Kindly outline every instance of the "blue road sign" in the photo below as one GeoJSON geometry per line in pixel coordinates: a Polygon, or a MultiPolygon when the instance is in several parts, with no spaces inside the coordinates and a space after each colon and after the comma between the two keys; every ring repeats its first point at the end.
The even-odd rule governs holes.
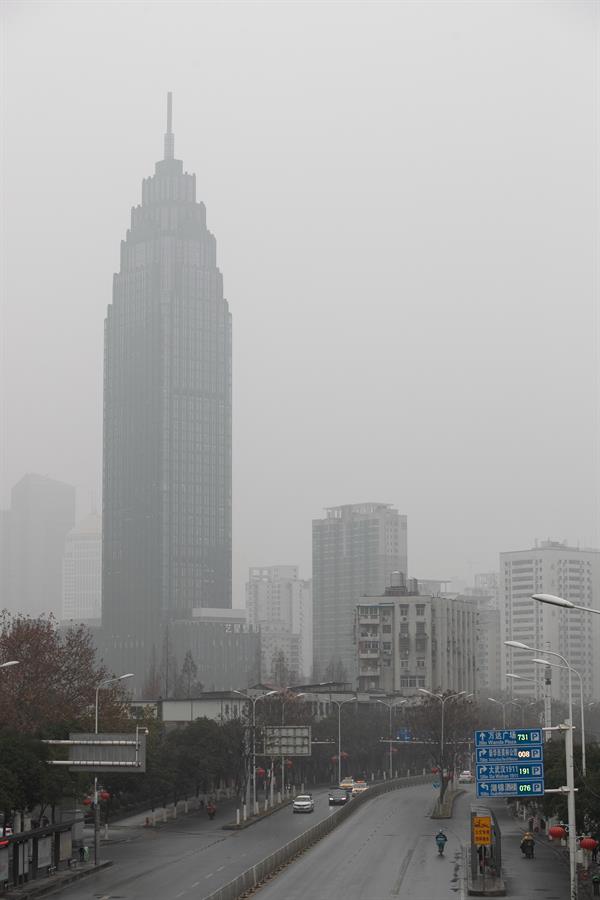
{"type": "Polygon", "coordinates": [[[492,746],[541,744],[543,739],[541,729],[538,728],[534,729],[511,729],[475,731],[475,747],[492,746]]]}
{"type": "Polygon", "coordinates": [[[543,744],[537,745],[478,747],[476,750],[476,763],[522,761],[534,761],[538,762],[543,761],[544,756],[543,749],[543,744]]]}
{"type": "Polygon", "coordinates": [[[441,786],[440,782],[438,782],[434,781],[433,783],[432,781],[432,788],[435,789],[439,789],[441,786]]]}
{"type": "Polygon", "coordinates": [[[521,797],[544,796],[544,784],[543,780],[498,780],[496,781],[477,781],[477,797],[495,798],[508,797],[521,797]]]}
{"type": "Polygon", "coordinates": [[[401,728],[397,730],[396,739],[398,741],[404,741],[408,742],[412,741],[412,731],[408,728],[401,728]]]}
{"type": "Polygon", "coordinates": [[[519,781],[525,779],[538,779],[543,778],[544,770],[542,764],[516,763],[497,763],[485,765],[477,765],[477,781],[484,781],[502,779],[518,779],[519,781]]]}

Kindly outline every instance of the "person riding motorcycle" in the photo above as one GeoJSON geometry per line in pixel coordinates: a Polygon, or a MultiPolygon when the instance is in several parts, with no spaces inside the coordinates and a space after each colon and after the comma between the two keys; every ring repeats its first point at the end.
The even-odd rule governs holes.
{"type": "Polygon", "coordinates": [[[524,835],[520,845],[521,852],[523,853],[526,858],[534,858],[534,846],[535,844],[533,834],[530,832],[526,832],[524,835]]]}
{"type": "Polygon", "coordinates": [[[443,854],[444,850],[447,840],[445,833],[441,830],[437,834],[435,839],[439,854],[443,854]]]}
{"type": "Polygon", "coordinates": [[[213,820],[216,812],[216,806],[212,800],[208,802],[207,808],[207,812],[209,819],[213,820]]]}

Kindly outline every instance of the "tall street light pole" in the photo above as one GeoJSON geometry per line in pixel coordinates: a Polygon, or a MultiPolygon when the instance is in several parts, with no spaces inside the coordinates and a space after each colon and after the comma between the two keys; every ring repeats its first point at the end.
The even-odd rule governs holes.
{"type": "Polygon", "coordinates": [[[11,667],[15,665],[18,665],[20,661],[18,660],[12,660],[4,663],[0,664],[0,669],[3,668],[11,667]]]}
{"type": "Polygon", "coordinates": [[[407,702],[407,698],[394,703],[385,701],[377,698],[375,701],[387,707],[389,711],[389,777],[391,780],[393,776],[392,753],[392,710],[397,707],[407,702]]]}
{"type": "MultiPolygon", "coordinates": [[[[306,695],[302,692],[285,697],[281,694],[282,702],[282,708],[281,725],[284,726],[285,716],[285,706],[287,702],[293,699],[297,699],[306,695]]],[[[281,788],[282,800],[284,795],[285,781],[284,754],[282,750],[281,759],[281,788]]]]}
{"type": "Polygon", "coordinates": [[[576,820],[573,749],[573,722],[572,699],[572,669],[565,657],[555,651],[533,647],[518,641],[508,640],[504,645],[520,650],[548,655],[559,658],[568,670],[568,697],[569,717],[566,723],[565,740],[567,795],[569,834],[570,892],[570,900],[577,900],[578,895],[576,845],[576,820]]]}
{"type": "Polygon", "coordinates": [[[247,700],[252,703],[252,784],[253,806],[253,815],[257,815],[256,776],[256,703],[266,697],[277,694],[277,691],[272,690],[260,695],[253,697],[239,690],[232,691],[242,696],[247,700]]]}
{"type": "Polygon", "coordinates": [[[487,700],[502,706],[503,712],[503,729],[506,729],[506,707],[512,704],[518,705],[517,701],[512,699],[507,701],[500,701],[494,698],[488,696],[487,700]]]}
{"type": "Polygon", "coordinates": [[[447,701],[466,695],[466,691],[462,691],[445,695],[435,693],[423,688],[418,688],[419,692],[423,693],[441,702],[441,718],[440,761],[440,805],[444,795],[444,755],[445,751],[444,738],[444,723],[445,705],[447,701]]]}
{"type": "MultiPolygon", "coordinates": [[[[507,673],[506,678],[526,681],[532,683],[538,687],[544,683],[544,725],[546,729],[551,728],[551,701],[549,689],[550,681],[547,671],[543,682],[535,678],[531,678],[513,673],[507,673]]],[[[546,742],[551,738],[551,732],[548,730],[545,735],[546,742]]]]}
{"type": "MultiPolygon", "coordinates": [[[[96,772],[94,778],[94,866],[99,865],[100,859],[100,814],[98,798],[98,780],[96,772]]],[[[134,673],[127,673],[122,675],[105,679],[98,684],[95,691],[95,734],[99,735],[99,693],[102,688],[128,678],[134,677],[134,673]]]]}
{"type": "Polygon", "coordinates": [[[354,696],[340,701],[330,698],[330,702],[335,703],[338,708],[338,785],[341,784],[341,713],[341,709],[344,704],[358,700],[357,699],[356,695],[354,696]]]}
{"type": "MultiPolygon", "coordinates": [[[[585,734],[584,699],[583,680],[580,672],[574,668],[570,670],[579,678],[580,694],[581,724],[582,748],[582,774],[586,777],[586,757],[585,734]]],[[[556,668],[564,670],[569,667],[556,663],[552,663],[545,659],[535,658],[530,661],[538,665],[550,666],[556,668]]]]}

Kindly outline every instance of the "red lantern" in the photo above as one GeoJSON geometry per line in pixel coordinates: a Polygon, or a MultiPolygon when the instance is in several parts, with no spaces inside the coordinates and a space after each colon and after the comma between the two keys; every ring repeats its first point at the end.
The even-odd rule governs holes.
{"type": "Polygon", "coordinates": [[[264,768],[260,767],[256,769],[256,774],[259,778],[263,778],[266,774],[266,770],[264,768]]]}
{"type": "Polygon", "coordinates": [[[290,769],[293,767],[293,763],[292,760],[288,759],[285,762],[285,764],[286,768],[290,769]]]}
{"type": "Polygon", "coordinates": [[[340,755],[342,759],[347,759],[349,758],[349,754],[347,752],[343,751],[342,750],[340,755]]]}
{"type": "Polygon", "coordinates": [[[440,770],[439,769],[438,767],[432,767],[431,769],[431,773],[434,774],[438,774],[440,770]]]}
{"type": "Polygon", "coordinates": [[[548,831],[549,836],[556,840],[562,840],[566,838],[567,833],[565,829],[562,825],[556,825],[551,827],[548,831]]]}
{"type": "Polygon", "coordinates": [[[598,846],[598,842],[593,838],[588,836],[581,839],[580,841],[580,845],[582,849],[592,851],[598,846]]]}
{"type": "Polygon", "coordinates": [[[99,792],[99,799],[103,801],[107,801],[109,800],[111,795],[108,791],[104,790],[103,790],[99,792]]]}
{"type": "Polygon", "coordinates": [[[337,755],[335,755],[330,758],[332,763],[336,763],[338,760],[338,759],[337,755]]]}
{"type": "Polygon", "coordinates": [[[83,805],[87,806],[91,806],[92,804],[92,799],[88,797],[85,797],[83,800],[83,805]]]}

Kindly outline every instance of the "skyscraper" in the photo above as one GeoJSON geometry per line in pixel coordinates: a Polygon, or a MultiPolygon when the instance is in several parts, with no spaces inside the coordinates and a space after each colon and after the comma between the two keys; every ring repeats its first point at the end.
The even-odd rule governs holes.
{"type": "MultiPolygon", "coordinates": [[[[564,610],[531,600],[531,593],[547,593],[560,596],[580,606],[598,608],[600,595],[600,551],[570,547],[566,542],[544,541],[530,549],[500,553],[500,600],[503,617],[503,639],[517,640],[535,648],[552,650],[561,653],[582,676],[584,692],[588,698],[600,698],[600,664],[597,651],[600,641],[600,623],[597,616],[576,610],[564,610]]],[[[511,679],[511,689],[517,697],[541,697],[544,693],[544,668],[531,662],[532,654],[504,647],[503,671],[519,675],[525,680],[511,679]]],[[[566,702],[568,693],[566,672],[551,668],[552,697],[566,702]]],[[[561,662],[554,657],[550,662],[561,662]]]]}
{"type": "Polygon", "coordinates": [[[62,620],[72,620],[94,624],[99,623],[101,616],[101,518],[96,512],[92,512],[66,535],[63,565],[62,620]]]}
{"type": "Polygon", "coordinates": [[[103,626],[105,649],[109,660],[125,659],[142,678],[153,646],[161,639],[163,623],[188,617],[194,607],[231,608],[231,319],[216,258],[216,241],[206,224],[206,206],[196,200],[196,180],[175,157],[170,94],[168,96],[164,158],[155,164],[155,174],[143,180],[141,205],[132,208],[131,226],[121,244],[120,271],[114,276],[113,295],[105,326],[103,495],[103,626]]]}
{"type": "Polygon", "coordinates": [[[367,503],[327,508],[325,519],[313,520],[313,622],[315,679],[356,682],[357,660],[355,645],[355,616],[357,604],[362,596],[380,597],[389,584],[392,571],[407,572],[407,519],[389,504],[367,503]]]}
{"type": "Polygon", "coordinates": [[[8,595],[3,604],[13,612],[36,616],[53,613],[60,618],[62,602],[62,561],[66,535],[74,525],[76,493],[74,486],[37,474],[27,474],[12,488],[10,516],[8,520],[8,539],[5,543],[8,595]]]}

